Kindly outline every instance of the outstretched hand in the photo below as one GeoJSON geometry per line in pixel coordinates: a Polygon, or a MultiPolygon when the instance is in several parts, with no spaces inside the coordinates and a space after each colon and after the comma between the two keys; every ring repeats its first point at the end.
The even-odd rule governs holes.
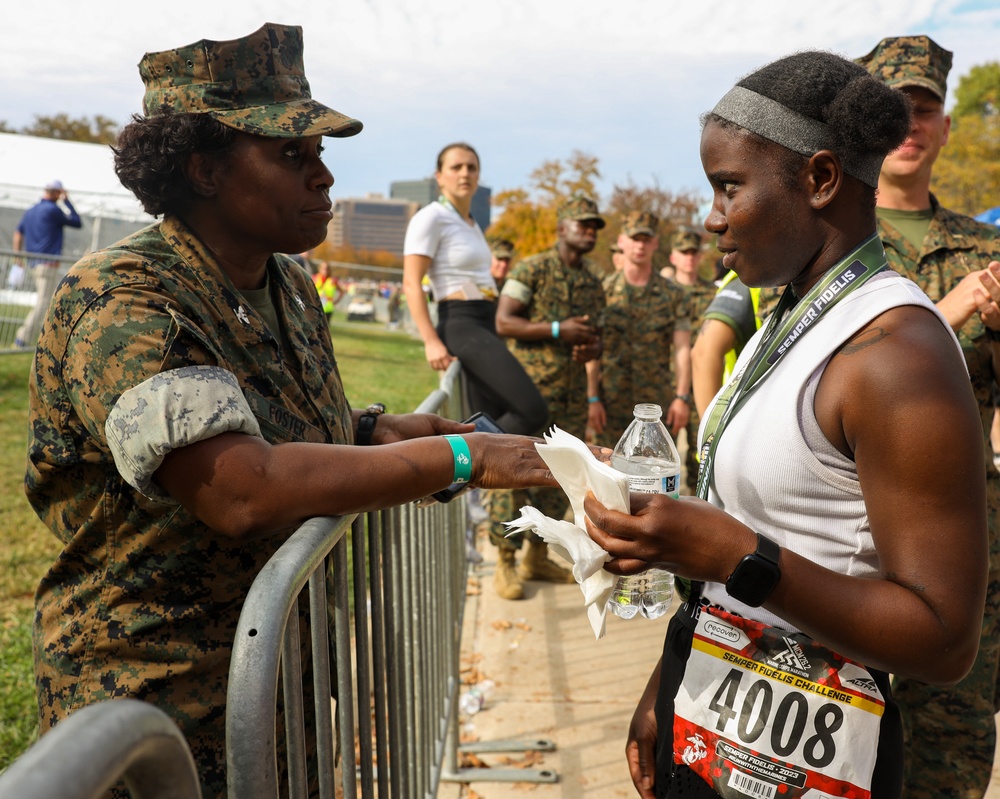
{"type": "Polygon", "coordinates": [[[474,433],[464,437],[470,449],[473,473],[471,482],[480,488],[523,488],[539,486],[558,486],[557,482],[536,450],[535,443],[542,443],[541,439],[515,435],[487,433],[474,433]]]}

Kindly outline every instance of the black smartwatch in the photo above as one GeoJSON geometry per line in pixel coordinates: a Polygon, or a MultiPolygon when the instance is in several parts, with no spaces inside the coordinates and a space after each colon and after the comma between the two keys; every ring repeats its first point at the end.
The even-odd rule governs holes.
{"type": "Polygon", "coordinates": [[[383,403],[375,403],[368,406],[365,411],[359,418],[356,436],[355,437],[355,444],[365,446],[370,445],[377,420],[379,415],[385,413],[386,409],[383,403]]]}
{"type": "Polygon", "coordinates": [[[759,607],[767,598],[779,582],[781,575],[779,564],[780,547],[774,542],[758,533],[758,542],[755,552],[744,557],[726,582],[726,591],[733,598],[751,607],[759,607]]]}

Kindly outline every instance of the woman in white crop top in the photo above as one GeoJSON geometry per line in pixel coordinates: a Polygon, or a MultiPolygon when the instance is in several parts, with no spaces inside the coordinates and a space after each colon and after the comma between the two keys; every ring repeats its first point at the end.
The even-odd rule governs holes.
{"type": "MultiPolygon", "coordinates": [[[[746,344],[733,378],[708,409],[700,431],[702,460],[698,499],[632,494],[632,516],[607,510],[591,497],[586,504],[590,536],[613,556],[607,570],[630,575],[657,566],[692,581],[691,598],[671,622],[662,657],[634,714],[626,752],[633,781],[641,797],[845,796],[898,799],[902,789],[902,730],[887,676],[891,673],[933,683],[954,683],[971,668],[979,642],[988,563],[981,426],[957,341],[944,319],[913,283],[888,270],[876,227],[874,196],[882,161],[909,133],[906,98],[852,62],[826,52],[802,52],[774,62],[745,77],[704,117],[700,154],[714,197],[705,226],[716,237],[725,262],[747,286],[790,286],[769,323],[746,344]]],[[[1000,331],[1000,285],[986,275],[979,308],[986,327],[1000,331]]]]}
{"type": "Polygon", "coordinates": [[[426,358],[432,369],[443,370],[457,357],[466,375],[470,410],[488,412],[506,433],[538,434],[547,422],[547,407],[537,388],[496,333],[494,320],[498,290],[490,271],[491,252],[482,232],[469,211],[478,186],[480,164],[477,152],[468,144],[457,143],[445,146],[438,156],[435,177],[441,192],[440,198],[415,214],[408,227],[404,245],[404,287],[409,310],[425,345],[426,358]],[[437,328],[432,323],[422,283],[427,276],[438,308],[437,328]]]}

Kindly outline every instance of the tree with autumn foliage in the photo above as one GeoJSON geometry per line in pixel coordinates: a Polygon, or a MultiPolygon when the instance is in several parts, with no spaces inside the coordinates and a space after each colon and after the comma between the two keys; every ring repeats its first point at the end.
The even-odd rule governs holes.
{"type": "Polygon", "coordinates": [[[312,250],[309,254],[310,259],[314,261],[324,260],[329,262],[376,267],[398,271],[400,279],[402,274],[402,256],[385,250],[370,250],[363,248],[356,248],[349,245],[335,246],[328,239],[312,250]]]}
{"type": "Polygon", "coordinates": [[[503,191],[494,196],[493,204],[503,210],[486,232],[490,238],[502,238],[513,242],[519,257],[525,257],[549,248],[556,242],[557,209],[574,194],[582,193],[596,200],[608,225],[599,232],[597,245],[589,257],[600,271],[611,271],[610,245],[616,241],[621,227],[621,216],[633,210],[647,210],[661,218],[661,240],[664,247],[669,247],[669,237],[677,227],[691,224],[702,199],[688,192],[676,194],[662,188],[655,182],[650,186],[639,186],[631,182],[613,187],[611,198],[606,205],[601,201],[594,182],[601,177],[598,157],[574,150],[566,160],[546,160],[529,175],[529,188],[517,188],[503,191]]]}
{"type": "Polygon", "coordinates": [[[942,205],[962,213],[973,215],[1000,205],[1000,62],[990,62],[973,68],[961,78],[955,93],[956,103],[951,112],[952,124],[949,139],[935,166],[931,189],[942,205]]]}
{"type": "Polygon", "coordinates": [[[597,199],[594,180],[600,177],[597,158],[575,150],[567,160],[547,160],[529,174],[530,189],[517,188],[500,192],[493,197],[493,204],[503,210],[486,231],[489,238],[502,238],[511,241],[520,257],[535,254],[554,245],[556,237],[557,209],[569,198],[578,192],[597,199]]]}
{"type": "Polygon", "coordinates": [[[92,118],[86,117],[74,118],[65,113],[52,115],[36,115],[32,124],[15,131],[4,122],[0,121],[0,132],[15,133],[40,137],[91,143],[112,144],[116,141],[120,128],[116,121],[98,114],[92,118]]]}

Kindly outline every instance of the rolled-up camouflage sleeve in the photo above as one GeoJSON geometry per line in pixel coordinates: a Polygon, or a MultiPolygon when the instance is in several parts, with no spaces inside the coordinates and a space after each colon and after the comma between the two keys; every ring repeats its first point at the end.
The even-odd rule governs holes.
{"type": "Polygon", "coordinates": [[[508,279],[505,283],[501,292],[502,295],[511,297],[524,305],[529,305],[533,294],[531,287],[518,280],[508,279]]]}
{"type": "Polygon", "coordinates": [[[106,439],[117,468],[123,479],[146,497],[168,504],[177,503],[153,481],[153,475],[171,451],[226,432],[238,432],[256,436],[261,436],[260,427],[242,392],[234,375],[222,367],[201,365],[178,368],[154,375],[121,395],[109,413],[105,426],[106,439]]]}

